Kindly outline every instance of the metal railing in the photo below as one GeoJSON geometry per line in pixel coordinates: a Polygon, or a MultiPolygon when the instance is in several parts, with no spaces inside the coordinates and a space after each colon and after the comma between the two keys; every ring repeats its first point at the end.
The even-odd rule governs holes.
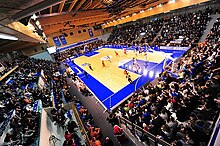
{"type": "Polygon", "coordinates": [[[163,146],[170,146],[172,145],[167,142],[163,140],[158,138],[154,135],[147,131],[143,129],[139,126],[122,117],[118,117],[118,118],[120,125],[122,124],[126,126],[126,127],[135,137],[139,137],[139,138],[144,135],[145,139],[145,140],[142,141],[145,142],[149,145],[152,146],[157,146],[159,144],[163,146]]]}
{"type": "Polygon", "coordinates": [[[77,109],[75,105],[74,104],[70,104],[72,105],[72,109],[78,124],[79,124],[80,130],[83,136],[84,136],[84,140],[87,146],[91,146],[89,137],[88,136],[87,131],[86,131],[83,123],[81,119],[77,109]]]}
{"type": "Polygon", "coordinates": [[[0,77],[0,81],[1,81],[5,78],[15,70],[19,67],[18,66],[17,64],[15,67],[6,73],[2,76],[0,77]]]}

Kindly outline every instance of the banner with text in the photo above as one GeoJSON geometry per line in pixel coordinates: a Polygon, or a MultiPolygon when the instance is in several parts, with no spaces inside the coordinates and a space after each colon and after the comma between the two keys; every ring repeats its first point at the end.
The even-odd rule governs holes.
{"type": "Polygon", "coordinates": [[[62,36],[59,36],[59,38],[62,44],[65,45],[67,44],[67,42],[64,35],[60,35],[62,36]]]}
{"type": "Polygon", "coordinates": [[[59,39],[56,35],[54,38],[53,36],[53,40],[56,46],[61,46],[61,44],[59,39]]]}
{"type": "Polygon", "coordinates": [[[90,37],[93,37],[94,35],[92,31],[92,29],[88,29],[88,30],[90,37]]]}

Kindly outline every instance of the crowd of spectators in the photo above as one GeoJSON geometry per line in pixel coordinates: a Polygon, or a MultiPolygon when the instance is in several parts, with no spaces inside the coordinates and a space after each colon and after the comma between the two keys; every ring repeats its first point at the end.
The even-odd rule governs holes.
{"type": "Polygon", "coordinates": [[[7,68],[11,69],[18,64],[18,68],[1,81],[0,93],[1,111],[1,122],[4,122],[8,117],[10,122],[10,127],[8,131],[4,140],[4,145],[29,145],[33,144],[36,139],[38,135],[39,119],[40,116],[38,111],[34,111],[33,107],[35,102],[40,99],[42,100],[43,107],[51,106],[50,93],[50,84],[52,72],[51,72],[54,65],[52,62],[44,60],[33,59],[25,56],[20,56],[19,59],[15,59],[7,64],[11,64],[7,68]],[[44,90],[37,88],[38,77],[40,76],[42,69],[44,72],[46,82],[44,90]],[[10,118],[8,115],[8,113],[13,112],[10,118]]]}
{"type": "Polygon", "coordinates": [[[163,19],[158,19],[156,20],[143,23],[137,23],[124,26],[122,26],[119,28],[114,29],[109,38],[108,39],[108,44],[119,44],[124,45],[122,44],[132,45],[136,45],[140,46],[145,44],[147,43],[151,43],[155,37],[162,27],[163,25],[163,19]]]}
{"type": "Polygon", "coordinates": [[[66,111],[63,107],[63,105],[73,100],[70,94],[66,80],[64,76],[60,72],[59,65],[58,61],[57,63],[49,61],[30,58],[26,56],[20,56],[19,58],[7,63],[9,66],[7,70],[11,69],[18,64],[18,68],[1,81],[0,94],[0,105],[1,110],[0,121],[2,124],[8,117],[10,121],[10,126],[8,131],[4,140],[4,145],[22,145],[26,146],[34,145],[38,138],[39,130],[40,114],[39,112],[40,108],[49,107],[53,107],[51,111],[52,122],[53,121],[55,125],[59,126],[67,130],[64,137],[69,140],[65,141],[67,146],[73,145],[80,146],[81,144],[80,142],[81,140],[74,129],[78,127],[76,123],[72,120],[72,116],[66,116],[69,111],[66,111]],[[42,107],[37,108],[38,110],[34,109],[34,104],[41,99],[42,102],[42,107]],[[38,81],[40,76],[44,82],[43,86],[40,87],[38,81]],[[71,139],[66,138],[71,134],[71,139]],[[9,113],[13,113],[9,116],[9,113]]]}
{"type": "Polygon", "coordinates": [[[61,61],[64,61],[61,59],[66,59],[72,57],[80,57],[78,56],[85,54],[83,53],[89,52],[95,49],[99,49],[97,48],[103,45],[104,45],[104,41],[103,41],[99,39],[99,40],[86,44],[85,44],[69,49],[62,52],[60,52],[55,56],[58,56],[54,59],[61,61]]]}
{"type": "MultiPolygon", "coordinates": [[[[101,129],[99,127],[95,126],[93,119],[93,117],[91,113],[83,106],[79,99],[75,96],[74,96],[72,100],[75,104],[79,112],[81,118],[84,124],[86,129],[88,132],[88,136],[90,140],[90,144],[93,146],[101,146],[102,144],[100,140],[100,139],[102,136],[101,129]]],[[[75,83],[77,79],[79,83],[80,81],[80,80],[76,78],[75,81],[75,83]]],[[[78,87],[79,91],[81,91],[80,88],[79,89],[78,87]]],[[[83,94],[85,93],[83,92],[82,92],[83,94]]],[[[87,97],[87,94],[86,95],[87,97]]]]}
{"type": "Polygon", "coordinates": [[[139,23],[132,24],[118,27],[120,28],[115,28],[108,39],[108,44],[132,45],[136,45],[140,46],[148,44],[156,46],[190,46],[198,42],[211,18],[210,16],[213,12],[212,8],[207,8],[207,9],[180,15],[176,15],[172,17],[168,18],[162,18],[144,23],[139,22],[139,23]],[[159,35],[158,33],[161,29],[161,33],[159,35]]]}
{"type": "MultiPolygon", "coordinates": [[[[169,72],[170,68],[168,66],[166,69],[161,75],[156,86],[149,84],[144,86],[133,94],[129,100],[128,100],[119,107],[117,111],[117,115],[121,115],[141,127],[145,130],[157,136],[157,138],[162,139],[174,145],[206,145],[209,139],[211,132],[213,122],[214,123],[219,111],[220,85],[220,63],[219,65],[220,57],[220,39],[219,34],[220,24],[218,19],[211,30],[204,43],[201,43],[191,48],[179,61],[176,71],[179,76],[176,78],[171,76],[169,72]]],[[[143,141],[146,140],[141,138],[143,141]]]]}
{"type": "Polygon", "coordinates": [[[189,13],[181,15],[176,15],[171,18],[167,19],[164,23],[164,25],[160,36],[158,36],[158,37],[154,43],[154,45],[165,46],[169,45],[170,46],[176,46],[174,45],[181,46],[190,46],[191,44],[198,43],[198,42],[204,31],[207,25],[207,24],[211,19],[210,14],[212,13],[212,9],[208,8],[205,10],[192,13],[189,13]]]}

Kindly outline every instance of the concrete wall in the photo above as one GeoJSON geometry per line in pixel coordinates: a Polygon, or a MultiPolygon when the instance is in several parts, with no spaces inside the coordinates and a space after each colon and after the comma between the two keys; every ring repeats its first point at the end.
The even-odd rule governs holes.
{"type": "Polygon", "coordinates": [[[25,55],[30,56],[45,52],[48,50],[46,50],[47,46],[46,44],[38,44],[38,45],[31,47],[19,50],[23,53],[21,54],[25,55]]]}
{"type": "Polygon", "coordinates": [[[32,58],[39,59],[43,59],[47,60],[54,61],[50,55],[46,50],[45,52],[44,52],[30,56],[32,58]]]}
{"type": "Polygon", "coordinates": [[[51,35],[53,36],[48,37],[48,45],[51,46],[55,46],[55,44],[53,40],[54,35],[55,36],[59,36],[64,34],[65,32],[68,36],[65,37],[67,42],[67,43],[68,44],[59,46],[61,47],[71,44],[76,43],[81,41],[86,40],[91,38],[89,34],[88,29],[92,29],[93,35],[93,37],[97,37],[101,35],[102,35],[102,29],[95,30],[91,27],[87,27],[83,28],[80,28],[63,31],[62,33],[58,33],[51,35]],[[71,31],[73,34],[74,35],[70,35],[71,31]],[[80,30],[80,34],[79,32],[80,30]]]}
{"type": "Polygon", "coordinates": [[[65,132],[60,126],[56,125],[54,125],[54,124],[47,114],[47,113],[43,108],[42,113],[41,120],[40,137],[39,146],[50,146],[50,145],[52,146],[52,142],[49,141],[50,136],[53,135],[57,138],[61,140],[59,141],[57,141],[56,145],[59,146],[63,145],[64,140],[65,140],[64,136],[65,132]]]}

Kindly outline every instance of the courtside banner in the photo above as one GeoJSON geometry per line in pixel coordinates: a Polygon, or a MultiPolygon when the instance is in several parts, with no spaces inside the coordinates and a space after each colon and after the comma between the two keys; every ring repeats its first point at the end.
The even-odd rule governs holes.
{"type": "Polygon", "coordinates": [[[72,44],[62,47],[56,49],[56,53],[57,52],[65,51],[65,50],[80,46],[84,44],[98,40],[98,38],[93,38],[91,39],[85,40],[83,43],[83,41],[72,44]]]}
{"type": "Polygon", "coordinates": [[[188,47],[181,47],[167,46],[160,46],[160,50],[175,50],[186,51],[190,48],[188,47]]]}

